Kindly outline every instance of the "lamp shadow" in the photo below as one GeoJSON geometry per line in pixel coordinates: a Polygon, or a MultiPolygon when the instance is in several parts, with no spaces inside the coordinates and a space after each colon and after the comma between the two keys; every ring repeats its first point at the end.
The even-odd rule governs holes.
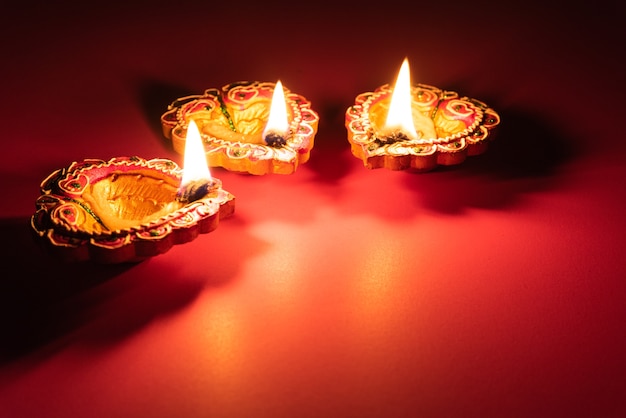
{"type": "Polygon", "coordinates": [[[137,93],[137,100],[147,122],[156,137],[168,148],[173,149],[171,141],[164,136],[161,121],[161,117],[167,110],[169,105],[179,98],[203,93],[203,91],[191,91],[184,87],[150,79],[145,79],[141,78],[131,82],[133,88],[137,93]]]}
{"type": "Polygon", "coordinates": [[[406,172],[403,179],[405,186],[415,192],[421,206],[435,212],[449,214],[462,213],[466,208],[502,209],[517,204],[524,194],[548,190],[559,186],[559,182],[566,181],[559,173],[560,167],[580,155],[580,149],[576,139],[568,136],[539,116],[531,112],[512,108],[499,112],[502,121],[488,149],[484,154],[469,157],[459,166],[440,166],[431,172],[425,173],[406,172]]]}
{"type": "MultiPolygon", "coordinates": [[[[4,237],[11,237],[11,247],[5,247],[0,256],[3,272],[0,284],[0,332],[4,338],[0,348],[0,366],[35,352],[44,356],[69,344],[80,343],[96,347],[115,343],[134,333],[158,317],[176,312],[193,301],[206,286],[222,286],[235,277],[239,264],[234,260],[211,276],[191,277],[181,274],[179,263],[161,263],[155,267],[155,258],[136,263],[100,264],[89,261],[75,263],[65,262],[47,253],[33,234],[27,218],[0,219],[0,230],[4,237]]],[[[257,251],[259,243],[249,239],[249,251],[257,251]]],[[[184,252],[181,244],[170,250],[184,252]]]]}
{"type": "Polygon", "coordinates": [[[336,185],[352,171],[352,165],[354,158],[350,152],[350,147],[347,137],[347,132],[344,124],[345,120],[345,113],[350,104],[346,102],[341,102],[337,100],[328,99],[321,102],[318,112],[320,119],[318,130],[315,139],[315,145],[311,152],[311,157],[307,165],[315,174],[317,181],[331,185],[336,185]]]}
{"type": "Polygon", "coordinates": [[[527,195],[557,188],[568,181],[564,173],[563,166],[581,155],[580,138],[574,138],[564,130],[550,122],[549,117],[525,109],[513,108],[499,110],[501,121],[485,153],[475,156],[469,156],[463,163],[452,166],[439,166],[428,172],[409,171],[391,171],[383,168],[371,170],[364,167],[361,161],[352,155],[343,122],[342,105],[329,105],[324,109],[332,116],[324,130],[320,129],[320,143],[313,149],[317,153],[308,164],[316,174],[317,179],[333,187],[333,192],[342,203],[341,210],[351,213],[369,213],[390,221],[401,222],[415,217],[425,210],[436,214],[459,215],[473,208],[492,210],[502,210],[524,204],[527,195]],[[348,180],[344,182],[344,178],[355,175],[362,180],[361,184],[348,180]],[[393,199],[381,198],[379,193],[371,192],[385,190],[393,199]]]}
{"type": "Polygon", "coordinates": [[[544,117],[526,110],[511,108],[500,112],[502,120],[496,139],[491,145],[489,154],[484,154],[483,159],[478,165],[476,160],[472,166],[471,158],[469,166],[473,169],[493,173],[500,178],[547,177],[554,175],[558,167],[580,154],[580,148],[577,140],[560,131],[557,127],[550,124],[544,117]]]}
{"type": "Polygon", "coordinates": [[[46,253],[38,244],[30,227],[28,218],[0,219],[0,230],[3,237],[11,237],[11,245],[5,246],[0,255],[0,264],[4,270],[0,284],[0,331],[3,336],[3,343],[0,349],[0,363],[27,352],[77,325],[80,320],[80,313],[75,311],[60,316],[52,313],[63,302],[104,282],[131,267],[130,265],[107,265],[97,266],[90,263],[71,264],[63,262],[46,253]]]}

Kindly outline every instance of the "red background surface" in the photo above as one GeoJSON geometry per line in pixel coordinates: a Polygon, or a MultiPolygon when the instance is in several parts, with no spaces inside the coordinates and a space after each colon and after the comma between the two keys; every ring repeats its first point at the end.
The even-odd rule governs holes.
{"type": "Polygon", "coordinates": [[[624,64],[624,6],[598,1],[587,9],[528,3],[495,6],[485,2],[404,4],[351,2],[236,4],[184,1],[118,5],[16,5],[1,16],[2,166],[0,320],[0,417],[626,417],[625,255],[624,64]],[[236,213],[213,232],[137,265],[64,264],[42,252],[32,239],[28,224],[41,181],[51,172],[76,160],[132,155],[182,161],[160,133],[159,118],[171,100],[239,80],[277,81],[310,100],[321,119],[310,161],[291,175],[246,176],[215,168],[212,172],[237,199],[236,213]],[[342,117],[356,95],[393,81],[404,56],[410,59],[413,80],[484,100],[502,116],[501,130],[489,151],[458,166],[421,174],[366,169],[350,153],[342,117]]]}

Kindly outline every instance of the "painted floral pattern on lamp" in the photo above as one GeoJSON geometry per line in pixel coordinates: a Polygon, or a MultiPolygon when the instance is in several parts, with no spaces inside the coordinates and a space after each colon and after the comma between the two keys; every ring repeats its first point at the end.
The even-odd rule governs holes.
{"type": "Polygon", "coordinates": [[[308,161],[318,127],[319,115],[311,109],[311,103],[302,96],[285,89],[284,94],[288,124],[288,131],[284,137],[277,140],[273,136],[264,136],[264,130],[268,121],[275,88],[279,83],[243,81],[229,84],[219,89],[214,88],[208,89],[201,95],[194,95],[180,98],[171,103],[161,118],[161,122],[164,136],[172,141],[174,150],[183,153],[187,127],[190,120],[194,120],[199,128],[206,153],[209,166],[220,167],[233,171],[261,175],[270,173],[293,174],[299,165],[308,161]]]}
{"type": "Polygon", "coordinates": [[[417,171],[429,171],[440,165],[453,165],[461,163],[469,156],[481,154],[486,151],[489,141],[493,139],[493,131],[500,122],[500,117],[495,111],[479,100],[461,96],[457,93],[422,84],[410,85],[410,110],[417,134],[417,138],[411,138],[401,135],[382,134],[385,118],[389,110],[393,89],[388,83],[371,92],[363,93],[357,96],[353,105],[346,110],[345,121],[352,154],[363,161],[365,167],[372,169],[383,168],[394,170],[413,169],[417,171]]]}
{"type": "Polygon", "coordinates": [[[175,162],[165,159],[146,160],[138,157],[118,157],[108,161],[93,159],[74,162],[65,168],[54,171],[40,185],[41,194],[36,201],[36,211],[31,218],[31,226],[35,232],[55,254],[68,261],[82,261],[89,260],[104,263],[136,262],[168,251],[172,246],[193,240],[200,234],[208,233],[216,229],[220,219],[230,216],[234,212],[235,202],[234,196],[221,188],[221,181],[213,179],[207,194],[189,203],[176,199],[183,171],[175,162]]]}

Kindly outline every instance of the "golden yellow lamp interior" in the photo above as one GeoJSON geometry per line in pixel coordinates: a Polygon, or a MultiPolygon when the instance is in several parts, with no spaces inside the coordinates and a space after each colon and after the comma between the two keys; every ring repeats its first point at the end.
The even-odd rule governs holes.
{"type": "Polygon", "coordinates": [[[152,170],[135,170],[128,172],[112,172],[107,176],[89,185],[81,195],[87,209],[82,213],[85,218],[83,223],[79,222],[76,226],[87,233],[121,230],[139,226],[158,219],[181,208],[184,204],[176,200],[179,185],[175,178],[152,170]]]}
{"type": "Polygon", "coordinates": [[[122,230],[150,223],[182,208],[189,201],[179,198],[183,189],[197,183],[209,183],[211,179],[200,137],[195,123],[191,122],[187,137],[182,180],[165,172],[138,167],[132,170],[112,170],[106,175],[89,181],[80,197],[75,198],[76,202],[82,202],[83,211],[79,211],[84,221],[76,224],[77,228],[88,233],[122,230]]]}

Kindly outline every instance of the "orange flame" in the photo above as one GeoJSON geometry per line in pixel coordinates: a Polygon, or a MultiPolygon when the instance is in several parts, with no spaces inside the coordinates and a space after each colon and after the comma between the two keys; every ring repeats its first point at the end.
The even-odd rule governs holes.
{"type": "Polygon", "coordinates": [[[183,174],[181,182],[181,188],[193,182],[205,180],[211,181],[212,179],[207,163],[205,150],[202,141],[196,122],[191,120],[188,127],[186,137],[184,155],[184,159],[183,174]]]}
{"type": "Polygon", "coordinates": [[[408,59],[405,58],[400,70],[394,87],[392,93],[391,101],[385,125],[385,131],[399,131],[403,133],[410,139],[417,139],[418,135],[415,128],[412,115],[411,98],[411,85],[408,59]]]}
{"type": "Polygon", "coordinates": [[[289,125],[286,102],[281,81],[279,80],[276,85],[273,93],[268,121],[263,132],[263,139],[270,133],[272,133],[283,136],[287,135],[289,129],[289,125]]]}

